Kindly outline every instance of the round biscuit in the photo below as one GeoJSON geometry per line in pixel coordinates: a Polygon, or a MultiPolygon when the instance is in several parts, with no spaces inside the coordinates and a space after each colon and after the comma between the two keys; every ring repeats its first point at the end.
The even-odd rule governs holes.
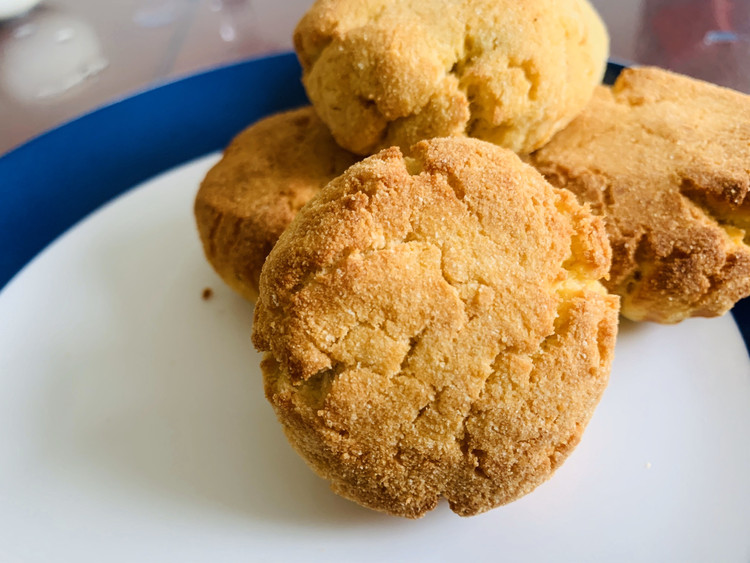
{"type": "Polygon", "coordinates": [[[545,481],[575,447],[606,386],[617,332],[618,298],[608,294],[598,280],[609,269],[610,251],[602,222],[577,203],[572,193],[554,188],[510,151],[473,138],[442,138],[418,143],[406,159],[395,146],[352,166],[308,203],[280,238],[263,267],[252,340],[265,355],[262,363],[265,391],[292,445],[318,474],[329,480],[334,491],[367,507],[405,517],[419,518],[444,496],[456,513],[469,516],[517,499],[545,481]]]}
{"type": "Polygon", "coordinates": [[[362,156],[393,145],[406,149],[419,140],[440,136],[467,135],[490,141],[520,153],[528,153],[544,144],[583,108],[603,76],[608,52],[608,36],[602,21],[587,0],[420,0],[409,2],[393,0],[318,0],[300,21],[294,35],[295,47],[304,70],[303,81],[313,105],[340,145],[362,156]]]}
{"type": "Polygon", "coordinates": [[[549,143],[530,157],[531,162],[556,186],[569,189],[605,220],[613,251],[612,269],[606,287],[622,297],[622,314],[632,320],[675,323],[690,317],[712,317],[726,313],[738,300],[750,295],[750,139],[750,96],[655,68],[641,68],[624,70],[613,88],[599,86],[587,108],[549,143]]]}
{"type": "Polygon", "coordinates": [[[240,133],[227,148],[221,160],[210,170],[200,186],[194,205],[195,218],[206,257],[225,282],[241,295],[253,302],[257,297],[259,276],[266,257],[280,235],[303,205],[323,186],[357,160],[356,156],[340,148],[310,106],[264,118],[240,133]]]}

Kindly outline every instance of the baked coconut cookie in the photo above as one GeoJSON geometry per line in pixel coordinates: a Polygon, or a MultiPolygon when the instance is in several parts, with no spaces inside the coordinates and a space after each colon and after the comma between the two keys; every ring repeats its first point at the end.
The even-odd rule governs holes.
{"type": "Polygon", "coordinates": [[[293,446],[319,475],[329,480],[334,491],[369,508],[416,519],[435,507],[442,496],[459,515],[473,515],[521,497],[546,480],[575,447],[607,384],[618,321],[618,301],[597,280],[609,270],[610,252],[602,222],[577,203],[572,193],[554,188],[510,151],[473,138],[444,138],[418,143],[407,158],[394,146],[355,165],[323,189],[299,214],[280,238],[263,267],[252,340],[265,355],[262,363],[265,391],[293,446]]]}
{"type": "Polygon", "coordinates": [[[613,265],[607,287],[622,297],[622,314],[630,319],[674,323],[689,317],[722,315],[750,292],[750,251],[748,233],[750,226],[750,96],[655,68],[625,69],[612,89],[600,86],[585,111],[543,148],[530,157],[532,162],[555,186],[568,188],[605,218],[613,252],[613,265]]]}
{"type": "Polygon", "coordinates": [[[266,117],[240,133],[227,148],[220,162],[211,169],[202,183],[195,200],[194,210],[199,233],[207,259],[226,283],[245,298],[254,301],[258,293],[258,281],[263,263],[279,236],[303,205],[329,181],[337,176],[357,160],[356,156],[340,148],[310,106],[266,117]]]}
{"type": "Polygon", "coordinates": [[[300,21],[294,35],[295,47],[303,68],[303,81],[310,99],[340,145],[363,156],[393,145],[406,149],[419,140],[440,136],[467,135],[486,140],[524,154],[543,145],[584,107],[605,71],[608,48],[608,34],[598,15],[586,0],[422,0],[406,2],[395,0],[318,0],[300,21]]]}

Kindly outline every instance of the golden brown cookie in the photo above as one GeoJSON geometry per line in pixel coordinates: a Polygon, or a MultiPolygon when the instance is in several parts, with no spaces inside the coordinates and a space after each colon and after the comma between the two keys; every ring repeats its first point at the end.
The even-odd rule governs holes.
{"type": "Polygon", "coordinates": [[[473,515],[521,497],[547,479],[576,445],[606,385],[617,327],[618,297],[609,295],[597,280],[609,269],[610,252],[602,222],[578,204],[569,192],[552,188],[538,173],[511,152],[477,139],[455,138],[420,142],[406,159],[395,146],[357,164],[327,186],[303,208],[276,245],[263,268],[252,339],[258,349],[266,352],[262,365],[266,393],[292,444],[318,474],[330,481],[334,491],[365,506],[400,516],[419,518],[444,496],[457,514],[473,515]]]}
{"type": "Polygon", "coordinates": [[[247,299],[254,301],[257,297],[260,272],[265,259],[281,233],[286,228],[300,208],[323,186],[357,160],[356,156],[340,148],[310,106],[264,118],[238,135],[227,148],[220,162],[211,169],[203,181],[196,197],[194,209],[199,232],[207,259],[227,284],[247,299]]]}
{"type": "Polygon", "coordinates": [[[419,0],[408,2],[393,0],[318,0],[297,26],[293,40],[304,71],[303,81],[312,103],[341,146],[362,155],[394,145],[406,149],[423,138],[468,134],[523,153],[539,148],[583,108],[604,73],[609,41],[603,24],[587,0],[419,0]]]}
{"type": "Polygon", "coordinates": [[[568,188],[605,218],[614,256],[608,288],[622,296],[622,314],[631,319],[673,323],[694,316],[714,316],[723,314],[741,298],[750,294],[750,250],[747,230],[750,226],[750,96],[654,68],[625,69],[613,88],[600,87],[584,112],[530,160],[555,186],[568,188]]]}

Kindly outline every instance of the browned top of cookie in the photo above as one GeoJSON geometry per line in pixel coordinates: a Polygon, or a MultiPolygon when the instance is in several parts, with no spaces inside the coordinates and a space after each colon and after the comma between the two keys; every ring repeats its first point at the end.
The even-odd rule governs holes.
{"type": "Polygon", "coordinates": [[[195,213],[199,231],[208,260],[227,283],[245,297],[253,301],[257,295],[260,272],[266,257],[280,235],[303,205],[323,186],[356,161],[356,157],[339,147],[311,107],[305,107],[264,118],[238,135],[227,148],[220,162],[211,169],[202,183],[195,202],[195,213]]]}
{"type": "Polygon", "coordinates": [[[602,223],[577,204],[571,193],[553,188],[509,151],[472,139],[437,139],[417,144],[406,159],[396,147],[356,164],[328,185],[302,210],[271,253],[263,269],[254,326],[253,343],[267,353],[263,365],[267,393],[291,441],[318,473],[331,480],[334,490],[369,507],[408,517],[419,517],[444,495],[458,514],[474,514],[515,499],[545,480],[576,444],[606,384],[617,324],[617,298],[608,295],[597,280],[609,269],[609,249],[602,223]]]}
{"type": "Polygon", "coordinates": [[[341,146],[363,155],[395,144],[405,150],[422,138],[466,134],[490,141],[519,152],[528,152],[542,145],[582,109],[605,70],[609,39],[600,18],[586,0],[419,0],[406,2],[395,0],[317,0],[295,30],[295,46],[304,70],[303,82],[314,106],[341,146]]]}
{"type": "Polygon", "coordinates": [[[534,165],[555,185],[572,189],[581,200],[590,202],[594,211],[605,216],[614,254],[609,287],[623,296],[623,314],[635,320],[675,322],[689,316],[712,316],[724,313],[740,298],[750,293],[750,249],[742,240],[750,224],[750,98],[736,92],[654,68],[625,69],[613,88],[600,87],[584,112],[531,158],[534,165]]]}

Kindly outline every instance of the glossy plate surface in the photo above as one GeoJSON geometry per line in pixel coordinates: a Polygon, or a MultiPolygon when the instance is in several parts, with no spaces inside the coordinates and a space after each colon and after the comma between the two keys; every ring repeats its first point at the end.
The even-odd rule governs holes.
{"type": "Polygon", "coordinates": [[[580,445],[554,478],[520,501],[476,517],[461,520],[443,504],[420,521],[407,521],[368,511],[333,495],[289,447],[263,395],[258,360],[249,340],[253,307],[226,289],[204,260],[193,222],[192,203],[199,181],[218,154],[196,158],[225,144],[231,135],[262,114],[303,102],[296,63],[287,55],[220,70],[170,85],[120,103],[133,105],[127,112],[113,105],[53,132],[0,159],[0,178],[26,182],[27,192],[0,183],[0,234],[3,251],[14,246],[6,227],[20,240],[58,233],[97,208],[15,273],[31,257],[17,251],[16,266],[3,270],[11,280],[0,295],[0,561],[345,561],[486,560],[529,561],[748,561],[750,550],[750,360],[733,317],[690,321],[671,327],[623,322],[610,385],[580,445]],[[255,87],[262,102],[233,94],[244,114],[231,115],[231,103],[217,106],[205,89],[218,92],[243,80],[243,88],[255,87]],[[54,233],[34,211],[51,203],[69,220],[54,233]],[[133,123],[118,128],[115,140],[100,128],[116,126],[98,119],[114,108],[133,123]],[[259,87],[260,78],[284,91],[273,97],[259,87]],[[143,180],[147,181],[98,209],[101,203],[143,180]],[[182,129],[179,112],[189,111],[190,128],[182,129]],[[131,153],[119,147],[128,134],[131,153]],[[204,288],[213,288],[213,298],[202,299],[204,288]],[[196,128],[192,144],[183,137],[196,128]]]}

